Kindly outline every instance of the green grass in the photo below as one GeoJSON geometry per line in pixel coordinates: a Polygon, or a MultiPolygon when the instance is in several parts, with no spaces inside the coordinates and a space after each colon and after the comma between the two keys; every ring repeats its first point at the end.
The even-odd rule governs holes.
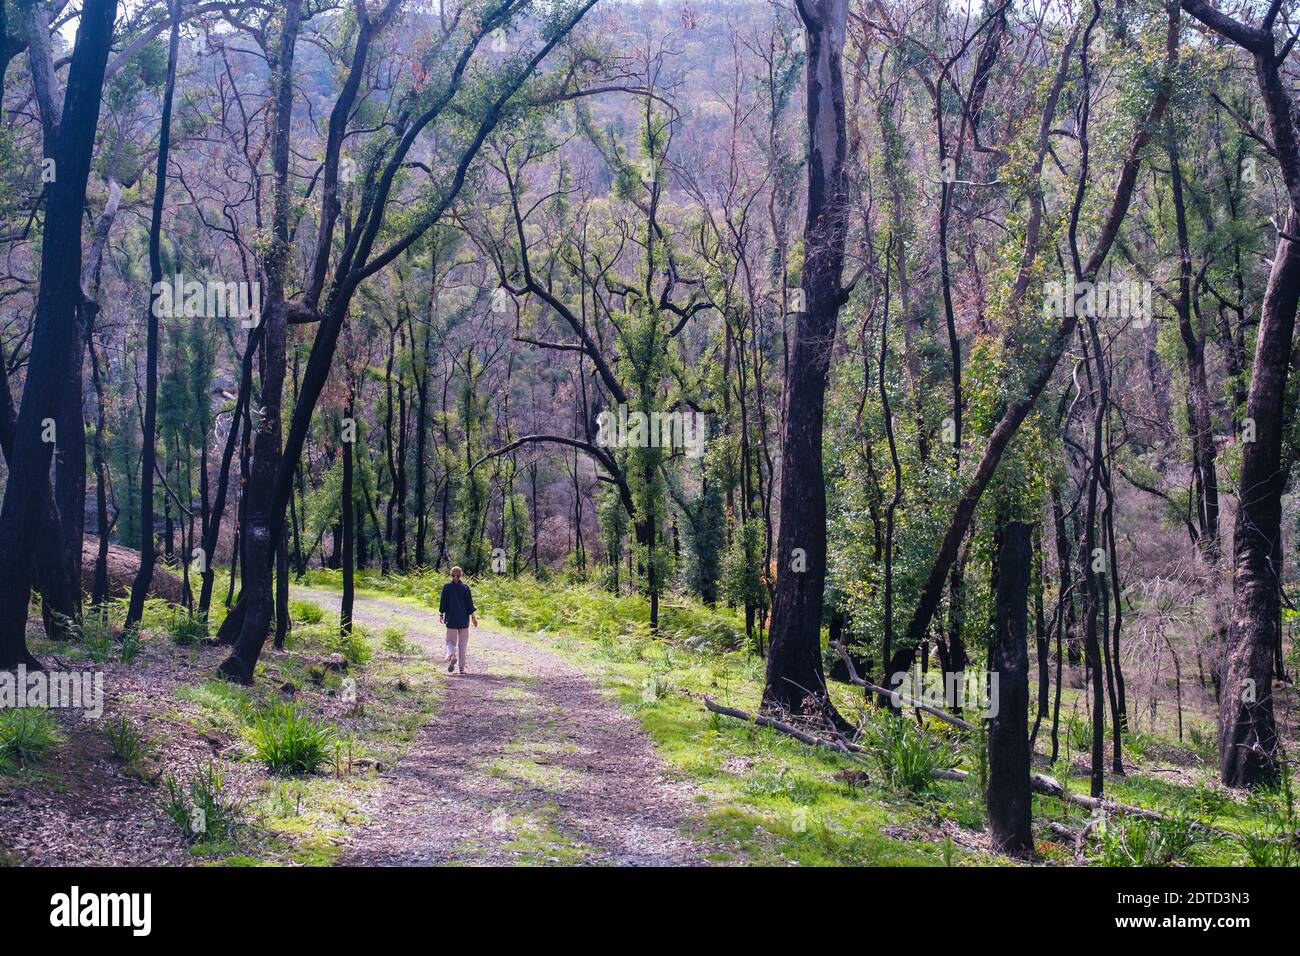
{"type": "Polygon", "coordinates": [[[42,761],[61,739],[54,716],[44,708],[25,708],[0,709],[0,771],[29,767],[42,761]]]}
{"type": "Polygon", "coordinates": [[[170,775],[164,779],[161,808],[177,824],[188,843],[212,850],[212,845],[225,846],[230,845],[244,819],[244,805],[229,794],[221,766],[213,759],[197,768],[187,788],[170,775]]]}
{"type": "Polygon", "coordinates": [[[126,764],[134,764],[143,758],[149,750],[148,742],[142,733],[132,721],[123,714],[105,719],[103,726],[104,732],[114,756],[126,764]]]}
{"type": "Polygon", "coordinates": [[[222,756],[233,764],[249,764],[256,768],[242,813],[251,825],[237,828],[225,839],[193,842],[190,851],[209,862],[222,865],[329,865],[337,859],[352,828],[365,820],[360,807],[379,782],[377,766],[392,767],[435,713],[441,685],[437,668],[422,657],[401,660],[389,651],[372,649],[366,665],[353,664],[346,675],[321,670],[319,682],[312,680],[317,658],[338,633],[323,612],[319,622],[297,626],[287,654],[264,654],[256,685],[248,688],[218,680],[178,687],[171,719],[187,723],[208,738],[229,740],[222,756]],[[336,703],[344,677],[350,678],[364,707],[348,708],[340,717],[336,703]],[[280,688],[293,688],[290,700],[280,688]],[[289,776],[272,772],[270,763],[289,776]],[[305,742],[315,737],[319,748],[305,742]],[[330,716],[321,713],[328,703],[330,716]]]}
{"type": "MultiPolygon", "coordinates": [[[[541,585],[532,580],[487,576],[471,581],[480,615],[490,625],[555,651],[591,673],[616,694],[622,707],[636,715],[672,774],[693,784],[700,802],[687,827],[693,836],[716,847],[716,860],[803,865],[951,865],[1002,863],[1003,858],[959,844],[975,845],[987,823],[979,781],[981,740],[929,722],[923,734],[911,722],[883,736],[868,734],[865,761],[806,746],[780,733],[705,712],[703,695],[752,712],[762,695],[764,661],[744,651],[739,615],[676,597],[668,598],[658,639],[648,633],[646,603],[637,596],[613,596],[587,585],[541,585]],[[929,771],[954,764],[972,772],[966,781],[934,781],[929,771]],[[953,826],[973,838],[952,840],[953,826]]],[[[1140,771],[1106,778],[1106,797],[1166,813],[1172,820],[1162,831],[1114,817],[1108,850],[1099,837],[1090,851],[1098,861],[1119,862],[1125,857],[1187,859],[1206,865],[1250,865],[1250,835],[1269,832],[1269,816],[1254,804],[1212,789],[1212,768],[1198,758],[1196,742],[1168,739],[1162,732],[1145,731],[1125,743],[1126,761],[1140,771]],[[1196,835],[1186,846],[1175,831],[1190,818],[1241,835],[1227,838],[1196,835]],[[1139,767],[1181,752],[1191,764],[1170,780],[1139,767]]],[[[1075,762],[1056,768],[1071,792],[1087,794],[1086,753],[1092,737],[1087,714],[1074,707],[1082,692],[1067,688],[1063,702],[1062,751],[1075,762]]],[[[435,608],[442,576],[414,574],[396,578],[359,575],[360,588],[435,608]]],[[[1055,798],[1034,796],[1035,827],[1058,820],[1078,829],[1087,822],[1087,812],[1055,798]]],[[[842,712],[858,720],[864,717],[861,698],[839,685],[832,685],[842,712]]],[[[1043,858],[1069,862],[1073,852],[1041,839],[1037,846],[1043,858]]],[[[312,572],[314,584],[337,588],[338,572],[312,572]]],[[[1037,747],[1049,746],[1046,722],[1037,747]]]]}
{"type": "Polygon", "coordinates": [[[315,720],[296,705],[285,702],[275,702],[267,706],[254,716],[249,731],[257,756],[271,773],[283,776],[313,774],[326,762],[335,739],[336,729],[315,720]]]}

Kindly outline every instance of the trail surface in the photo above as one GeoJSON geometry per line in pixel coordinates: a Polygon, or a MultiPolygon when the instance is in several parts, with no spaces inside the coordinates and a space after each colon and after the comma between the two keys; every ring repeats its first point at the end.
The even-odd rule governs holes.
{"type": "MultiPolygon", "coordinates": [[[[403,759],[385,774],[384,785],[365,809],[369,819],[342,854],[344,865],[520,864],[695,865],[706,863],[703,847],[680,832],[691,795],[686,786],[670,781],[638,722],[572,664],[552,652],[503,633],[478,628],[471,631],[467,674],[448,674],[438,712],[403,759]]],[[[405,628],[408,639],[441,661],[446,650],[436,613],[398,600],[357,596],[353,619],[377,632],[389,624],[405,628]]],[[[337,613],[338,594],[297,588],[293,595],[337,613]]]]}

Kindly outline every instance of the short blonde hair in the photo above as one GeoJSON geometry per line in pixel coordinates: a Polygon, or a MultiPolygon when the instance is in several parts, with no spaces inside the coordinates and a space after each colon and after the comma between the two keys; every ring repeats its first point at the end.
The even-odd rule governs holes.
{"type": "Polygon", "coordinates": [[[450,569],[450,573],[453,579],[459,580],[463,574],[463,569],[459,566],[454,566],[450,569]]]}

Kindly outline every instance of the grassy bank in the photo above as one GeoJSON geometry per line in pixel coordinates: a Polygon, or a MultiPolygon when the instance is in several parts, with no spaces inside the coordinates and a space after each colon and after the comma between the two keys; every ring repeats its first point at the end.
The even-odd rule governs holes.
{"type": "Polygon", "coordinates": [[[106,620],[90,620],[72,642],[53,642],[33,633],[33,651],[62,668],[92,667],[104,672],[105,710],[99,720],[68,711],[28,709],[0,714],[0,795],[9,806],[3,821],[21,825],[25,814],[49,825],[51,835],[30,840],[36,848],[67,844],[57,855],[36,859],[4,846],[21,838],[0,829],[0,849],[8,862],[271,864],[329,864],[337,858],[348,831],[365,820],[365,801],[434,713],[442,686],[437,665],[395,628],[377,634],[358,627],[349,639],[338,636],[337,619],[307,601],[292,604],[293,629],[285,651],[265,650],[252,688],[230,684],[212,677],[226,650],[201,644],[202,629],[182,612],[151,600],[136,644],[121,639],[122,607],[112,607],[106,620]],[[106,794],[103,805],[77,795],[106,794]]]}

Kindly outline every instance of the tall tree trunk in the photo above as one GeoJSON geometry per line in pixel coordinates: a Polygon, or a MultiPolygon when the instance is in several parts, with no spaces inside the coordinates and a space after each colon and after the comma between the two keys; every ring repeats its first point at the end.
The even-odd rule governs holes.
{"type": "MultiPolygon", "coordinates": [[[[355,525],[355,508],[353,502],[353,442],[344,437],[342,455],[341,511],[342,515],[342,595],[340,611],[340,626],[343,633],[351,633],[355,588],[354,578],[355,570],[355,540],[357,531],[355,525]]],[[[353,414],[351,395],[349,395],[348,416],[353,414]]]]}
{"type": "Polygon", "coordinates": [[[97,529],[98,543],[91,600],[92,607],[102,607],[109,599],[109,583],[107,569],[111,524],[108,517],[108,489],[109,471],[106,457],[105,436],[107,412],[105,391],[93,337],[88,335],[87,346],[91,359],[92,379],[96,394],[97,413],[94,436],[94,466],[96,477],[97,529]]]}
{"type": "MultiPolygon", "coordinates": [[[[48,635],[57,638],[66,636],[60,628],[55,612],[71,619],[75,612],[72,584],[61,571],[61,552],[58,538],[51,534],[42,534],[36,539],[33,556],[35,583],[41,594],[43,619],[48,635]]],[[[17,415],[14,408],[4,357],[0,352],[0,446],[8,466],[12,469],[14,442],[17,429],[17,415]]],[[[41,526],[57,530],[60,520],[47,474],[41,477],[40,505],[41,509],[41,526]]]]}
{"type": "Polygon", "coordinates": [[[1278,777],[1277,734],[1272,700],[1273,656],[1281,638],[1280,567],[1275,563],[1281,532],[1282,497],[1288,473],[1281,456],[1284,424],[1287,416],[1286,391],[1300,288],[1300,243],[1293,240],[1300,222],[1300,152],[1291,96],[1282,69],[1290,44],[1277,51],[1273,29],[1280,6],[1272,5],[1260,29],[1238,22],[1203,0],[1183,0],[1183,6],[1194,16],[1251,53],[1275,151],[1291,203],[1283,233],[1278,239],[1263,300],[1243,426],[1239,502],[1234,529],[1233,601],[1226,660],[1219,701],[1220,775],[1225,785],[1243,787],[1270,783],[1278,777]]]}
{"type": "MultiPolygon", "coordinates": [[[[202,547],[204,562],[204,568],[201,574],[201,586],[198,613],[206,619],[210,608],[215,579],[215,553],[226,506],[230,474],[235,449],[238,442],[251,388],[252,363],[260,333],[255,331],[249,334],[241,364],[240,386],[222,456],[210,518],[206,525],[202,547]]],[[[238,551],[238,536],[232,554],[232,566],[238,551]]]]}
{"type": "Polygon", "coordinates": [[[278,651],[284,648],[290,624],[289,607],[289,575],[288,530],[287,526],[282,529],[277,543],[275,559],[275,579],[274,646],[278,651]]]}
{"type": "Polygon", "coordinates": [[[268,633],[273,611],[272,578],[273,558],[279,535],[276,512],[277,480],[281,458],[281,409],[286,366],[287,321],[285,295],[285,276],[289,239],[290,191],[289,183],[290,137],[292,125],[294,56],[301,16],[302,0],[287,0],[275,64],[276,120],[272,152],[275,183],[272,248],[265,265],[268,286],[262,322],[263,370],[260,399],[262,411],[255,433],[243,535],[243,567],[242,592],[238,611],[232,611],[222,626],[222,638],[228,640],[234,635],[232,652],[219,668],[220,673],[241,683],[251,683],[256,662],[268,633]]]}
{"type": "MultiPolygon", "coordinates": [[[[138,625],[143,613],[144,602],[151,584],[155,562],[153,538],[154,512],[153,490],[156,461],[156,438],[159,332],[158,304],[162,279],[161,235],[166,186],[171,120],[179,39],[180,18],[178,9],[173,9],[166,82],[161,115],[155,186],[149,236],[150,292],[147,317],[146,375],[141,464],[141,525],[140,564],[132,585],[130,601],[124,627],[128,628],[138,625]]],[[[173,290],[172,302],[178,301],[181,290],[173,290]]],[[[180,6],[175,0],[169,6],[180,6]]]]}
{"type": "Polygon", "coordinates": [[[848,0],[800,0],[799,11],[807,35],[806,88],[808,139],[808,190],[802,287],[804,309],[796,314],[796,331],[784,402],[778,560],[779,572],[773,605],[764,707],[788,712],[810,714],[831,711],[823,671],[820,635],[826,555],[826,507],[822,452],[825,387],[840,306],[845,300],[842,275],[848,213],[845,161],[847,142],[842,64],[848,0]]]}
{"type": "Polygon", "coordinates": [[[81,341],[76,337],[77,311],[81,302],[81,223],[101,101],[104,76],[117,8],[116,0],[85,0],[77,29],[55,154],[58,177],[50,186],[41,254],[41,281],[36,303],[30,365],[22,403],[16,422],[10,470],[0,514],[0,579],[6,583],[0,594],[0,669],[23,663],[39,666],[27,649],[25,635],[28,603],[33,575],[30,545],[37,536],[53,446],[42,439],[48,419],[57,421],[75,356],[80,353],[81,341]]]}
{"type": "Polygon", "coordinates": [[[1010,855],[1027,856],[1032,853],[1030,758],[1027,712],[1029,698],[1027,641],[1028,627],[1027,602],[1030,571],[1033,561],[1030,525],[1016,521],[1004,521],[998,536],[998,571],[994,633],[988,669],[998,676],[996,713],[988,724],[988,777],[987,802],[993,848],[1010,855]]]}
{"type": "MultiPolygon", "coordinates": [[[[1281,611],[1280,566],[1274,562],[1275,544],[1281,536],[1282,496],[1288,475],[1281,456],[1289,362],[1300,290],[1300,243],[1279,237],[1262,307],[1246,408],[1245,426],[1254,428],[1254,441],[1243,441],[1239,501],[1234,530],[1234,559],[1233,600],[1225,673],[1220,700],[1220,773],[1224,785],[1244,787],[1269,783],[1277,777],[1277,738],[1272,693],[1274,648],[1281,642],[1281,611]]],[[[1293,207],[1285,224],[1286,235],[1295,236],[1300,220],[1293,207]]]]}

